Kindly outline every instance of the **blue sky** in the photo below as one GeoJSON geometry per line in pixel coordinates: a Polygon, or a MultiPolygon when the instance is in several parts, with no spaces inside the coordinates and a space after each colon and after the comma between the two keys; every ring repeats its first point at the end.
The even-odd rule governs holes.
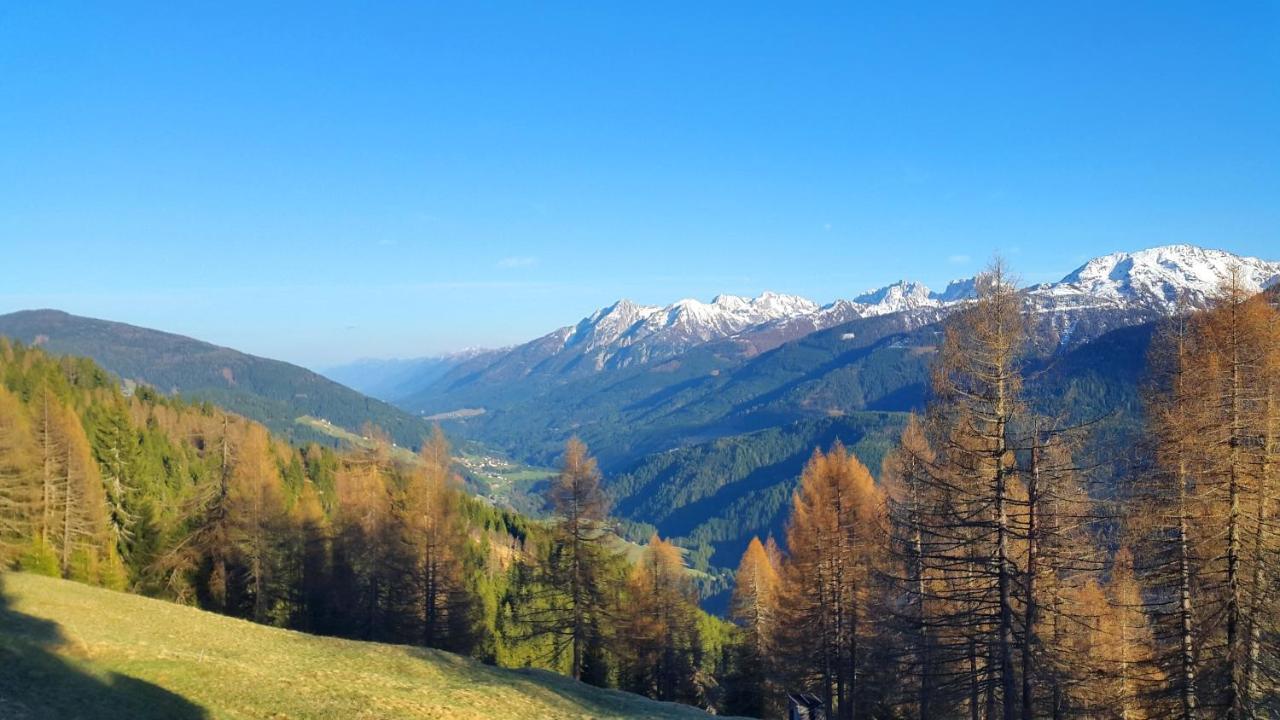
{"type": "Polygon", "coordinates": [[[1057,278],[1094,254],[1187,241],[1280,260],[1280,5],[1273,3],[844,3],[377,3],[13,3],[0,4],[0,312],[47,306],[179,332],[251,352],[317,366],[364,356],[409,356],[530,339],[623,296],[650,303],[772,289],[828,301],[906,276],[935,286],[973,273],[998,250],[1028,282],[1057,278]]]}

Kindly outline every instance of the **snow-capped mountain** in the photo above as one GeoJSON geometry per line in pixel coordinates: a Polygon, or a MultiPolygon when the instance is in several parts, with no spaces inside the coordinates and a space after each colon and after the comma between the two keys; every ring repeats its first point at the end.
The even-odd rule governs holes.
{"type": "Polygon", "coordinates": [[[748,354],[761,352],[796,337],[857,319],[910,311],[940,308],[966,295],[958,292],[955,299],[945,299],[918,282],[901,281],[846,300],[840,299],[824,306],[802,297],[766,291],[756,298],[720,294],[709,303],[687,298],[666,306],[646,306],[623,299],[586,317],[576,325],[560,329],[545,338],[560,346],[556,353],[582,353],[596,370],[671,358],[697,345],[730,339],[748,354]]]}
{"type": "Polygon", "coordinates": [[[1238,268],[1240,281],[1245,291],[1256,292],[1280,282],[1280,263],[1239,256],[1223,251],[1187,245],[1170,245],[1129,253],[1115,253],[1090,260],[1058,282],[1034,287],[1029,292],[1050,307],[1116,306],[1123,305],[1138,306],[1166,314],[1175,312],[1180,302],[1201,308],[1218,295],[1233,268],[1238,268]]]}
{"type": "Polygon", "coordinates": [[[811,315],[821,308],[815,303],[802,297],[766,292],[754,299],[730,295],[719,295],[709,303],[691,299],[684,299],[665,307],[637,305],[628,300],[622,300],[589,316],[571,328],[562,329],[564,347],[578,347],[587,352],[610,351],[644,342],[659,341],[678,351],[690,346],[733,335],[750,327],[773,321],[811,315]]]}
{"type": "Polygon", "coordinates": [[[1180,306],[1203,308],[1219,295],[1233,268],[1238,268],[1242,290],[1256,292],[1280,282],[1280,263],[1235,255],[1224,251],[1185,245],[1170,245],[1129,253],[1115,253],[1092,259],[1057,282],[1028,287],[1027,296],[1040,328],[1038,340],[1072,347],[1117,328],[1135,325],[1173,315],[1180,306]]]}
{"type": "MultiPolygon", "coordinates": [[[[637,304],[625,299],[533,341],[508,350],[487,353],[460,364],[448,377],[505,381],[534,375],[563,377],[676,360],[693,348],[705,346],[717,353],[749,358],[811,333],[872,318],[884,318],[904,331],[931,323],[975,295],[975,278],[954,281],[938,293],[921,283],[905,280],[823,305],[803,297],[770,292],[752,298],[721,294],[709,302],[689,298],[664,306],[637,304]]],[[[1175,312],[1180,298],[1192,306],[1203,306],[1215,295],[1232,267],[1239,267],[1245,288],[1255,291],[1280,282],[1280,263],[1186,245],[1172,245],[1129,253],[1116,253],[1091,260],[1056,282],[1029,287],[1026,295],[1040,322],[1042,341],[1072,346],[1118,327],[1140,323],[1175,312]]]]}

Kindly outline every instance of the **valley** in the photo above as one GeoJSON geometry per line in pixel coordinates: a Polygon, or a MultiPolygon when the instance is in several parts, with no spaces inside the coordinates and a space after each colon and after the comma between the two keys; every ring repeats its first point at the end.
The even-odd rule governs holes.
{"type": "MultiPolygon", "coordinates": [[[[409,412],[435,413],[449,433],[488,445],[530,464],[551,464],[566,436],[579,435],[599,458],[620,517],[652,526],[690,548],[696,566],[717,573],[734,562],[753,535],[780,534],[785,507],[808,452],[838,439],[857,447],[874,472],[908,413],[923,408],[944,319],[973,293],[973,280],[960,280],[940,294],[906,280],[828,306],[769,293],[755,300],[724,298],[706,305],[687,300],[662,309],[619,303],[528,344],[502,351],[474,352],[445,371],[433,365],[432,378],[412,393],[384,397],[409,412]],[[484,413],[450,418],[452,407],[484,408],[484,413]]],[[[1076,421],[1105,417],[1107,443],[1121,448],[1137,417],[1137,390],[1152,325],[1180,307],[1205,307],[1232,263],[1242,266],[1248,286],[1259,289],[1280,282],[1280,264],[1187,246],[1171,246],[1134,253],[1119,253],[1090,260],[1058,282],[1027,287],[1025,297],[1033,317],[1034,382],[1071,395],[1076,421]]]]}

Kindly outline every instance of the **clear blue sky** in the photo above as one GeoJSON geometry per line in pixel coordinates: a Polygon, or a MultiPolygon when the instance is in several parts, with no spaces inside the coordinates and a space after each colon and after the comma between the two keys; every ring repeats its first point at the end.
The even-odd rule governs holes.
{"type": "Polygon", "coordinates": [[[252,352],[317,366],[362,356],[408,356],[530,339],[624,295],[648,303],[774,289],[826,301],[907,276],[936,286],[973,272],[998,249],[1029,282],[1060,277],[1089,255],[1187,241],[1280,260],[1280,3],[860,3],[754,5],[749,3],[107,3],[11,2],[0,4],[0,312],[44,306],[180,332],[252,352]]]}

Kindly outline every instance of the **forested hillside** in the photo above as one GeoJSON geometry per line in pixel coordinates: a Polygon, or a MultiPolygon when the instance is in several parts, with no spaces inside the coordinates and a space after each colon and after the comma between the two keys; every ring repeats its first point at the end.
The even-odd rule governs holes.
{"type": "MultiPolygon", "coordinates": [[[[599,457],[619,516],[677,538],[691,549],[696,566],[714,572],[731,564],[752,536],[780,532],[784,507],[809,449],[837,438],[860,448],[885,447],[900,428],[905,413],[922,411],[932,392],[931,369],[942,341],[948,315],[963,308],[975,290],[971,279],[940,295],[910,283],[897,283],[860,299],[884,304],[873,312],[764,342],[772,325],[716,328],[729,306],[676,303],[664,314],[622,302],[603,309],[580,322],[513,349],[482,354],[455,366],[414,395],[397,399],[408,410],[434,413],[466,408],[467,413],[442,420],[451,433],[478,440],[532,465],[551,462],[566,437],[581,436],[599,457]],[[691,342],[695,320],[710,329],[707,341],[691,342]],[[662,337],[671,341],[661,349],[652,345],[662,337]]],[[[1130,446],[1140,418],[1138,397],[1147,346],[1156,323],[1181,311],[1205,307],[1232,266],[1251,292],[1280,279],[1280,264],[1197,247],[1174,245],[1131,253],[1116,253],[1090,260],[1057,282],[1018,288],[1028,319],[1025,368],[1032,403],[1052,397],[1068,423],[1087,423],[1094,445],[1120,449],[1130,446]]],[[[1129,469],[1114,467],[1094,485],[1113,489],[1129,469]]]]}
{"type": "MultiPolygon", "coordinates": [[[[597,452],[619,517],[654,528],[691,549],[692,563],[715,574],[732,565],[753,535],[780,534],[787,502],[809,451],[838,439],[866,454],[872,468],[901,429],[906,413],[922,410],[931,392],[930,372],[946,328],[940,312],[932,311],[863,318],[797,339],[746,360],[715,342],[697,346],[666,362],[619,368],[562,382],[537,373],[514,382],[460,381],[457,391],[436,386],[444,402],[489,409],[482,415],[446,421],[451,432],[478,438],[528,462],[548,463],[563,436],[579,435],[597,452]]],[[[1059,398],[1072,423],[1088,422],[1096,443],[1122,448],[1131,441],[1139,417],[1138,392],[1147,344],[1155,323],[1149,313],[1114,308],[1091,311],[1066,328],[1051,312],[1031,315],[1025,361],[1032,398],[1059,398]]],[[[1098,478],[1099,486],[1115,486],[1115,477],[1098,478]]]]}
{"type": "MultiPolygon", "coordinates": [[[[707,570],[731,566],[753,536],[780,535],[791,492],[810,451],[839,440],[851,447],[878,473],[879,461],[900,432],[909,411],[923,409],[942,326],[931,325],[911,333],[887,337],[858,350],[835,334],[821,333],[777,349],[725,380],[722,390],[686,409],[668,398],[669,416],[687,418],[661,437],[677,447],[606,465],[611,471],[608,487],[620,517],[652,526],[690,548],[694,564],[707,570]],[[711,419],[701,427],[689,414],[713,409],[749,430],[742,433],[711,419]],[[781,381],[791,367],[819,367],[815,373],[792,372],[790,382],[781,381]],[[775,388],[761,394],[759,387],[775,388]],[[876,410],[848,409],[870,406],[876,410]]],[[[1132,440],[1140,414],[1138,392],[1153,323],[1110,331],[1097,339],[1062,352],[1029,347],[1025,365],[1032,398],[1050,400],[1076,423],[1088,423],[1092,443],[1120,449],[1132,440]]],[[[1114,486],[1118,470],[1095,480],[1101,486],[1114,486]]],[[[614,447],[609,438],[596,435],[606,447],[614,447]]]]}
{"type": "Polygon", "coordinates": [[[369,444],[341,452],[314,444],[298,449],[269,434],[265,427],[206,403],[192,404],[143,388],[126,397],[109,374],[86,358],[62,357],[0,339],[0,563],[7,567],[140,593],[263,623],[319,634],[439,648],[498,665],[551,668],[598,685],[708,707],[723,703],[731,627],[697,609],[699,577],[689,571],[682,551],[654,535],[644,547],[626,546],[614,531],[595,463],[581,443],[571,442],[547,493],[551,521],[534,523],[466,496],[451,468],[449,446],[438,430],[423,440],[417,457],[405,461],[376,427],[366,429],[369,444]]]}
{"type": "Polygon", "coordinates": [[[349,431],[358,431],[366,421],[378,425],[402,446],[415,447],[428,427],[423,421],[386,403],[365,396],[303,368],[288,363],[258,357],[182,336],[120,323],[75,316],[55,310],[33,310],[0,316],[0,335],[56,353],[88,357],[125,381],[148,385],[164,394],[180,394],[190,400],[205,400],[262,423],[276,433],[299,442],[317,441],[334,445],[334,439],[296,421],[303,416],[317,417],[349,431]]]}
{"type": "MultiPolygon", "coordinates": [[[[1280,304],[1276,295],[1253,294],[1231,272],[1210,309],[1178,315],[1161,324],[1147,352],[1120,364],[1126,372],[1141,362],[1141,416],[1132,418],[1127,444],[1099,443],[1099,421],[1080,421],[1077,388],[1110,384],[1084,375],[1075,384],[1035,378],[1071,370],[1036,367],[1029,316],[1000,267],[981,279],[977,300],[948,321],[931,376],[933,394],[925,413],[910,418],[875,481],[864,459],[839,443],[813,455],[804,467],[780,544],[752,540],[740,561],[730,610],[743,632],[739,653],[757,691],[741,710],[773,717],[783,713],[785,689],[815,692],[829,717],[994,718],[1266,718],[1280,713],[1280,649],[1275,642],[1277,601],[1272,579],[1280,569],[1280,539],[1273,518],[1280,491],[1280,304]]],[[[1134,331],[1107,340],[1118,354],[1146,345],[1148,334],[1134,331]]]]}

